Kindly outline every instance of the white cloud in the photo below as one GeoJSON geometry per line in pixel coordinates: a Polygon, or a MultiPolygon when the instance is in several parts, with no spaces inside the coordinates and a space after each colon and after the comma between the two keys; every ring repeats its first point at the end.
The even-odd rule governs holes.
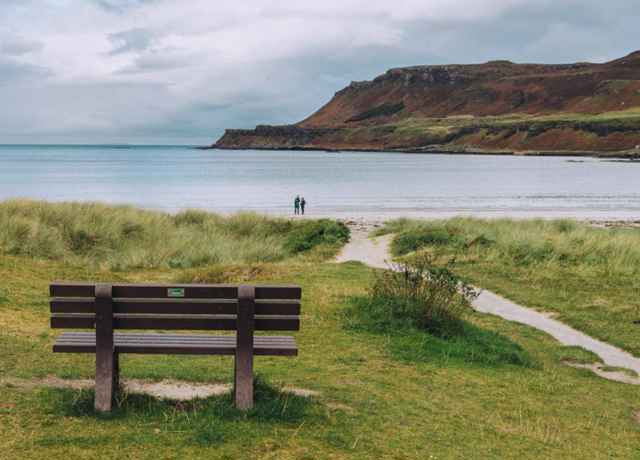
{"type": "Polygon", "coordinates": [[[608,9],[625,8],[625,15],[600,14],[597,0],[567,0],[558,5],[550,0],[327,0],[320,2],[261,0],[228,1],[192,0],[3,0],[0,4],[0,94],[3,98],[0,138],[20,136],[60,139],[91,138],[98,142],[116,138],[182,140],[212,141],[224,127],[249,126],[258,122],[293,122],[311,113],[351,79],[371,78],[392,66],[432,63],[471,62],[505,57],[516,61],[547,61],[618,57],[633,48],[634,12],[640,13],[640,6],[631,6],[624,0],[610,0],[608,9]]]}

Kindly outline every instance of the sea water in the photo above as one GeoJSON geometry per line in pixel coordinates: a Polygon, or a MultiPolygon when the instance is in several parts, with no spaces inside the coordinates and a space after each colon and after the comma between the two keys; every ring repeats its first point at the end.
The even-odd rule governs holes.
{"type": "Polygon", "coordinates": [[[0,199],[27,198],[54,201],[98,201],[117,204],[126,204],[171,212],[191,207],[226,213],[244,210],[283,215],[292,213],[294,196],[299,195],[306,197],[308,215],[353,218],[384,218],[404,216],[444,217],[453,215],[573,217],[601,219],[613,218],[630,219],[640,218],[640,163],[575,157],[538,157],[475,155],[415,154],[367,152],[327,152],[226,150],[199,150],[192,147],[160,146],[0,146],[0,199]]]}

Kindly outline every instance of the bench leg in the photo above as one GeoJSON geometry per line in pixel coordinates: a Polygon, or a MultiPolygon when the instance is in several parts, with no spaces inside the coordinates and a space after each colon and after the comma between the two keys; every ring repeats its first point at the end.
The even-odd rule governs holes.
{"type": "Polygon", "coordinates": [[[95,393],[95,409],[99,412],[111,412],[113,401],[115,397],[115,388],[116,370],[117,356],[112,349],[98,349],[96,352],[96,370],[95,393]]]}
{"type": "Polygon", "coordinates": [[[114,352],[114,361],[113,384],[113,391],[114,395],[113,400],[117,398],[120,388],[120,372],[119,357],[119,353],[114,352]]]}
{"type": "Polygon", "coordinates": [[[113,321],[113,309],[112,286],[105,284],[97,284],[95,288],[96,319],[95,323],[96,335],[96,371],[95,394],[95,409],[99,412],[111,412],[115,395],[115,389],[114,384],[116,380],[118,358],[114,348],[113,321]]]}
{"type": "Polygon", "coordinates": [[[235,358],[234,393],[236,409],[244,410],[250,410],[253,406],[253,355],[252,350],[238,350],[235,358]]]}
{"type": "Polygon", "coordinates": [[[236,408],[245,411],[253,408],[253,351],[254,333],[255,289],[253,286],[241,285],[238,289],[238,304],[235,367],[234,392],[236,408]]]}

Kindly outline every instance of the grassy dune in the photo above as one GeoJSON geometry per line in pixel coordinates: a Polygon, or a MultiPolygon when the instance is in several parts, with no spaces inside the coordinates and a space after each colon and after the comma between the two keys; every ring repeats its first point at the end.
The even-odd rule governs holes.
{"type": "Polygon", "coordinates": [[[69,203],[55,204],[44,202],[15,200],[0,203],[0,253],[64,261],[68,263],[118,270],[133,268],[185,268],[217,263],[243,263],[277,261],[307,250],[323,243],[334,244],[348,239],[348,230],[343,226],[327,220],[296,222],[290,220],[272,218],[251,213],[242,213],[227,217],[201,211],[189,210],[174,215],[122,206],[109,206],[97,203],[69,203]]]}
{"type": "Polygon", "coordinates": [[[603,229],[569,220],[543,221],[484,220],[459,218],[445,221],[429,221],[398,220],[387,224],[384,231],[396,233],[392,248],[396,255],[403,255],[418,250],[429,249],[455,259],[455,269],[478,285],[498,292],[525,305],[557,314],[557,318],[596,337],[617,345],[639,356],[640,310],[640,229],[603,229]]]}

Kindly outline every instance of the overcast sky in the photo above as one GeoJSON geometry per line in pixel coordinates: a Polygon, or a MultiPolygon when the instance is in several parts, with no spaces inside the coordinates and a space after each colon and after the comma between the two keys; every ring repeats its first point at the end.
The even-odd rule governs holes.
{"type": "Polygon", "coordinates": [[[547,63],[585,61],[600,62],[620,57],[640,47],[640,0],[324,0],[320,1],[212,0],[0,0],[0,143],[139,143],[210,144],[228,127],[251,127],[260,123],[277,124],[295,122],[312,113],[352,80],[370,79],[392,67],[422,64],[473,63],[496,59],[547,63]]]}

